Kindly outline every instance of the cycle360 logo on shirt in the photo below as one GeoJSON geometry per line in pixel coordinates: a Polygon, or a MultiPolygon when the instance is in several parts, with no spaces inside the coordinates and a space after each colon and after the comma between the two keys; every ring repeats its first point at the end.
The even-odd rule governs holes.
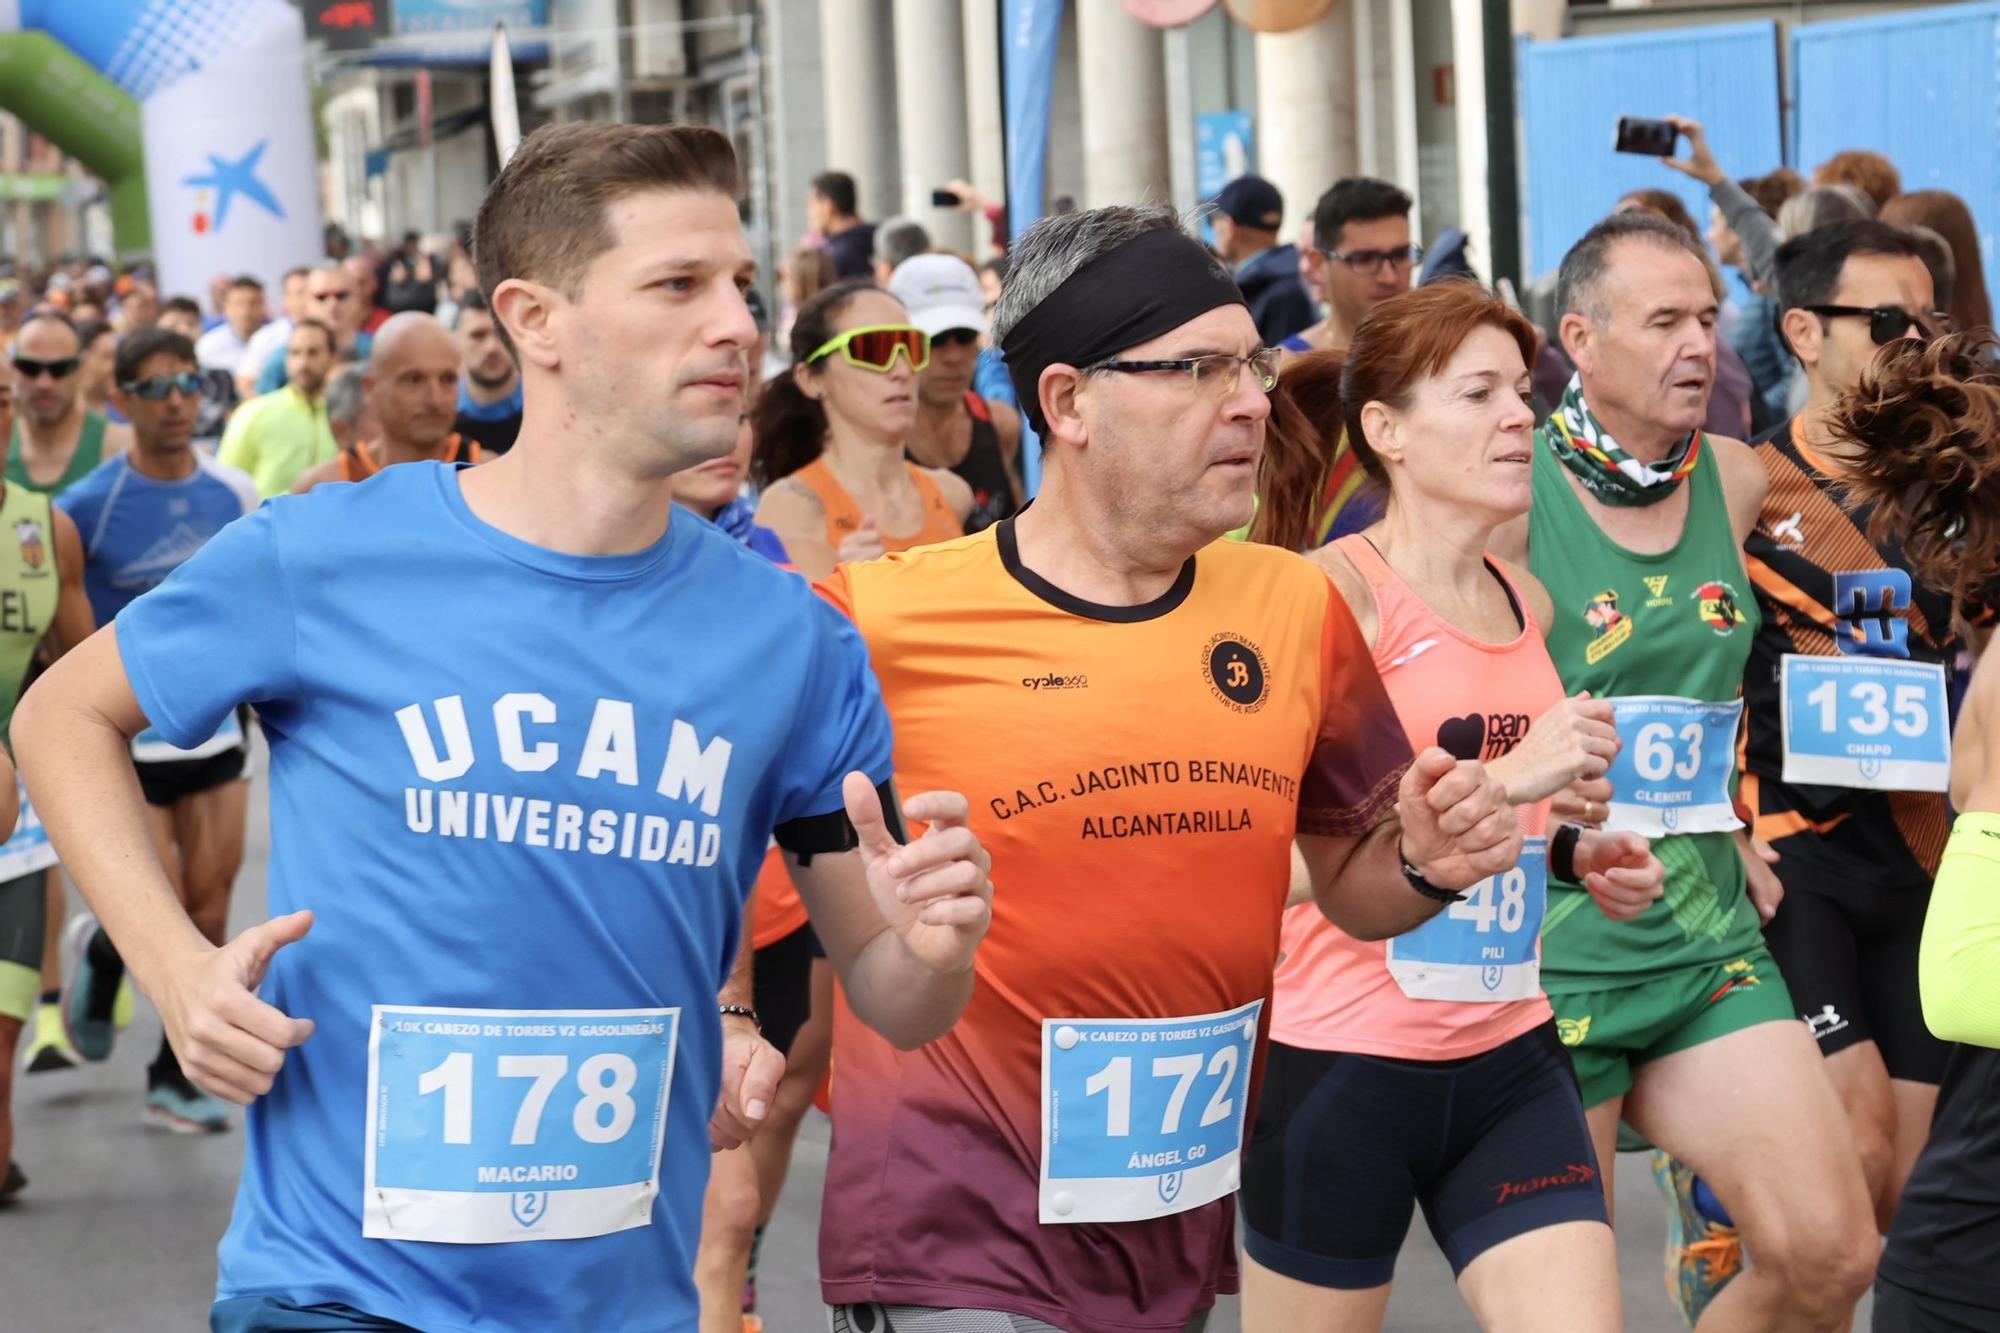
{"type": "Polygon", "coordinates": [[[1116,1222],[1157,1218],[1202,1206],[1237,1189],[1251,1066],[1262,1000],[1229,1011],[1185,1018],[1128,1020],[1048,1019],[1042,1025],[1042,1139],[1039,1220],[1044,1223],[1116,1222]]]}
{"type": "Polygon", "coordinates": [[[656,1193],[679,1021],[679,1009],[569,1010],[452,1009],[377,1005],[372,1012],[362,1234],[371,1238],[468,1244],[588,1238],[648,1224],[656,1193]]]}

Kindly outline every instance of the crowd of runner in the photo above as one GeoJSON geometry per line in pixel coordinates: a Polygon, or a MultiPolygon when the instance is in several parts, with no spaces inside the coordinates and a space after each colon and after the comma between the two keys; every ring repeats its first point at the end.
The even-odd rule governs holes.
{"type": "Polygon", "coordinates": [[[862,222],[850,177],[822,175],[766,316],[727,137],[702,128],[579,123],[530,135],[458,244],[302,261],[269,307],[256,277],[218,278],[204,303],[86,261],[1,276],[0,729],[32,800],[0,858],[0,1204],[34,1199],[7,1114],[15,1081],[107,1059],[143,993],[163,1020],[144,1113],[183,1134],[249,1129],[211,1320],[217,1330],[757,1328],[757,1259],[806,1116],[832,1120],[818,1278],[837,1333],[1201,1330],[1219,1294],[1240,1291],[1246,1329],[1378,1330],[1417,1207],[1482,1328],[1616,1331],[1624,1321],[1610,1211],[1618,1151],[1648,1149],[1670,1223],[1665,1286],[1696,1329],[1845,1330],[1871,1285],[1878,1332],[2000,1327],[1999,669],[1977,656],[2000,609],[2000,369],[1971,214],[1870,152],[1736,182],[1679,120],[1714,213],[1704,230],[1665,189],[1615,199],[1522,308],[1478,283],[1458,244],[1417,245],[1408,194],[1381,179],[1334,182],[1292,246],[1278,189],[1253,175],[1224,189],[1197,234],[1168,208],[1060,209],[980,267],[904,219],[862,222]],[[258,730],[269,744],[269,920],[228,937],[258,730]],[[65,920],[65,872],[92,910],[65,920]]]}

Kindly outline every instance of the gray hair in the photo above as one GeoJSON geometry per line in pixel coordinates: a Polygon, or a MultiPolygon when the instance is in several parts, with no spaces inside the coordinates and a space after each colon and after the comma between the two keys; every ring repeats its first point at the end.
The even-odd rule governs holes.
{"type": "Polygon", "coordinates": [[[358,365],[348,365],[337,372],[329,382],[325,395],[325,409],[329,421],[351,425],[358,422],[365,408],[365,396],[363,384],[363,369],[358,365]]]}
{"type": "MultiPolygon", "coordinates": [[[[1163,205],[1115,205],[1044,217],[1028,229],[1009,250],[1007,276],[991,319],[991,341],[1002,343],[1015,326],[1078,271],[1103,256],[1150,232],[1169,229],[1187,233],[1176,211],[1163,205]]],[[[1218,272],[1227,272],[1217,261],[1218,272]]]]}
{"type": "Polygon", "coordinates": [[[1652,247],[1682,251],[1708,266],[1707,250],[1682,227],[1655,214],[1634,209],[1610,214],[1584,234],[1562,259],[1557,280],[1557,316],[1578,313],[1596,323],[1603,323],[1609,315],[1602,298],[1602,282],[1610,270],[1612,249],[1620,240],[1641,241],[1652,247]]]}
{"type": "Polygon", "coordinates": [[[885,220],[877,226],[874,239],[874,258],[893,269],[909,258],[926,253],[932,248],[931,238],[922,224],[909,217],[896,216],[885,220]]]}
{"type": "Polygon", "coordinates": [[[1780,234],[1789,239],[1834,223],[1855,220],[1873,220],[1878,214],[1873,198],[1855,185],[1813,186],[1781,204],[1777,219],[1780,234]]]}

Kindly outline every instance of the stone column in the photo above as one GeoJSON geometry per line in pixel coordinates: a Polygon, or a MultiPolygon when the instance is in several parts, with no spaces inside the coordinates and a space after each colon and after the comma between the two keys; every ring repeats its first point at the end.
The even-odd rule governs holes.
{"type": "Polygon", "coordinates": [[[1076,0],[1084,161],[1084,206],[1168,202],[1171,194],[1162,32],[1128,14],[1116,0],[1076,0]]]}

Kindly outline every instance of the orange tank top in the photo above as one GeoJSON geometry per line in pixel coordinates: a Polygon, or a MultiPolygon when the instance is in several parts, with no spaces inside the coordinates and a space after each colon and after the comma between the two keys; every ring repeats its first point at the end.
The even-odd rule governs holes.
{"type": "MultiPolygon", "coordinates": [[[[366,445],[342,450],[339,456],[340,479],[349,482],[363,481],[379,473],[383,468],[375,462],[366,445]]],[[[449,465],[462,460],[475,465],[486,461],[487,454],[477,442],[464,440],[461,436],[454,434],[449,437],[447,452],[437,460],[449,465]]]]}
{"type": "MultiPolygon", "coordinates": [[[[899,536],[881,532],[885,552],[899,552],[964,536],[963,528],[934,479],[921,467],[906,465],[920,497],[923,523],[915,533],[899,536]]],[[[822,457],[791,475],[820,499],[827,517],[827,543],[837,549],[843,539],[858,529],[865,516],[851,495],[841,485],[822,457]]]]}
{"type": "MultiPolygon", "coordinates": [[[[1512,642],[1496,645],[1473,638],[1438,615],[1397,575],[1367,538],[1355,533],[1334,543],[1364,577],[1374,597],[1379,623],[1371,656],[1415,752],[1438,744],[1460,757],[1490,762],[1523,741],[1531,724],[1565,697],[1563,687],[1528,602],[1489,557],[1488,565],[1501,579],[1524,627],[1512,642]]],[[[1285,911],[1272,1005],[1271,1038],[1291,1046],[1404,1059],[1447,1060],[1482,1054],[1548,1021],[1552,1012],[1545,995],[1494,1002],[1410,998],[1390,972],[1386,942],[1356,941],[1327,920],[1316,905],[1308,902],[1285,911]]],[[[1547,828],[1549,802],[1516,808],[1526,834],[1541,837],[1547,828]]]]}

